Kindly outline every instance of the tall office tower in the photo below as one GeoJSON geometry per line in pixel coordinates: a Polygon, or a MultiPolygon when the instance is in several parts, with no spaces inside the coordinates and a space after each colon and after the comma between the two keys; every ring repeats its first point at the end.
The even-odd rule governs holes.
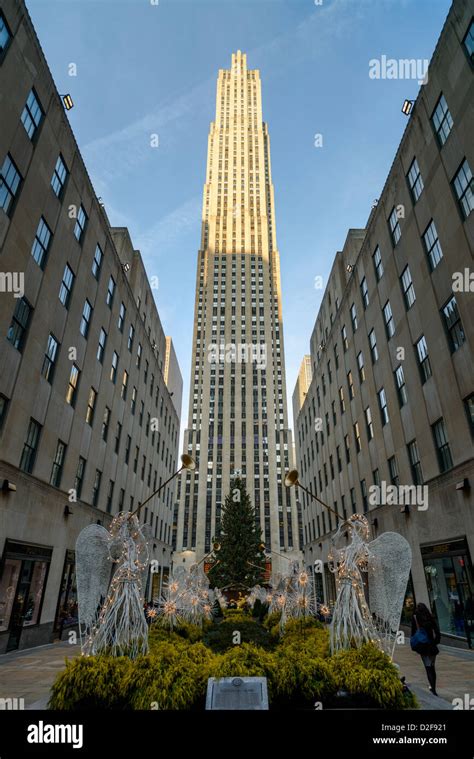
{"type": "Polygon", "coordinates": [[[198,460],[197,470],[182,480],[175,512],[175,563],[199,560],[210,550],[213,537],[219,536],[222,505],[229,490],[231,476],[238,470],[245,480],[267,548],[279,553],[270,554],[273,566],[289,566],[278,554],[297,558],[299,554],[298,521],[294,493],[283,486],[284,473],[293,460],[291,433],[288,429],[279,262],[275,225],[274,192],[271,177],[269,133],[262,117],[261,89],[259,71],[247,69],[246,55],[238,51],[232,58],[232,69],[218,71],[216,118],[210,126],[206,180],[203,197],[201,246],[198,257],[188,429],[185,433],[185,450],[198,460]]]}

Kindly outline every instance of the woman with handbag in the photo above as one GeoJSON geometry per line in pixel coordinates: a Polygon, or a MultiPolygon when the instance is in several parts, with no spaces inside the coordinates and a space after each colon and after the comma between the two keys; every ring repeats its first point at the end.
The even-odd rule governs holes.
{"type": "Polygon", "coordinates": [[[416,606],[412,621],[412,633],[410,641],[412,650],[420,655],[426,670],[431,692],[436,696],[438,695],[436,691],[436,676],[435,663],[439,650],[437,645],[440,641],[440,633],[439,628],[435,619],[425,604],[420,603],[416,606]]]}

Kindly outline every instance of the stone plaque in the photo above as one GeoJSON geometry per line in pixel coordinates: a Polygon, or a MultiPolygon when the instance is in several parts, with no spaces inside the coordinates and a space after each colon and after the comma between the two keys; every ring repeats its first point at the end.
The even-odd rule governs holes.
{"type": "Polygon", "coordinates": [[[268,710],[267,680],[263,677],[227,677],[223,678],[209,678],[208,682],[206,702],[206,710],[268,710]]]}

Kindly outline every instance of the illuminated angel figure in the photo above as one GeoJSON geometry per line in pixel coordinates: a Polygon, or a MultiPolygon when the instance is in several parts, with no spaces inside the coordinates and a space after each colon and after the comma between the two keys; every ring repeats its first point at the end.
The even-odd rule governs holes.
{"type": "Polygon", "coordinates": [[[116,514],[109,531],[98,525],[90,525],[80,532],[76,545],[77,580],[82,653],[94,655],[105,651],[116,656],[128,655],[132,658],[148,652],[148,631],[143,606],[143,582],[149,561],[146,528],[140,525],[137,517],[128,512],[116,514]],[[111,572],[110,561],[117,565],[109,588],[109,580],[111,572]]]}
{"type": "Polygon", "coordinates": [[[371,641],[392,656],[411,564],[411,550],[407,540],[397,533],[388,532],[369,542],[369,524],[364,515],[353,514],[348,521],[342,523],[332,541],[333,545],[328,557],[331,568],[335,574],[337,595],[330,627],[331,651],[335,651],[371,641]],[[350,538],[350,543],[342,548],[337,547],[343,534],[350,538]],[[364,573],[367,577],[368,593],[368,602],[364,590],[364,573]]]}

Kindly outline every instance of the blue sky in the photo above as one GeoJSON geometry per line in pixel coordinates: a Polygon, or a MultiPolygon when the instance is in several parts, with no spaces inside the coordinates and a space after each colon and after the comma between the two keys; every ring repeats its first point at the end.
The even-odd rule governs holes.
{"type": "Polygon", "coordinates": [[[365,226],[373,199],[379,196],[407,121],[400,110],[404,97],[415,98],[420,85],[415,81],[370,79],[368,62],[375,57],[430,59],[449,8],[449,0],[323,0],[320,6],[312,0],[158,0],[77,0],[25,0],[59,91],[70,92],[75,102],[70,121],[97,194],[102,197],[112,225],[128,225],[135,246],[141,250],[149,276],[157,276],[160,284],[155,296],[166,334],[172,334],[184,379],[183,427],[187,421],[197,249],[200,241],[200,220],[209,124],[215,114],[215,91],[218,68],[230,68],[231,53],[239,48],[247,54],[248,66],[261,71],[264,118],[270,129],[273,182],[275,187],[277,240],[281,258],[284,329],[289,407],[300,361],[309,348],[309,340],[323,291],[314,289],[315,276],[328,276],[336,250],[342,247],[348,228],[365,226]],[[159,134],[159,148],[150,147],[150,135],[159,134]],[[323,147],[314,147],[314,134],[322,133],[323,147]],[[77,76],[69,76],[69,63],[77,64],[77,76]]]}

